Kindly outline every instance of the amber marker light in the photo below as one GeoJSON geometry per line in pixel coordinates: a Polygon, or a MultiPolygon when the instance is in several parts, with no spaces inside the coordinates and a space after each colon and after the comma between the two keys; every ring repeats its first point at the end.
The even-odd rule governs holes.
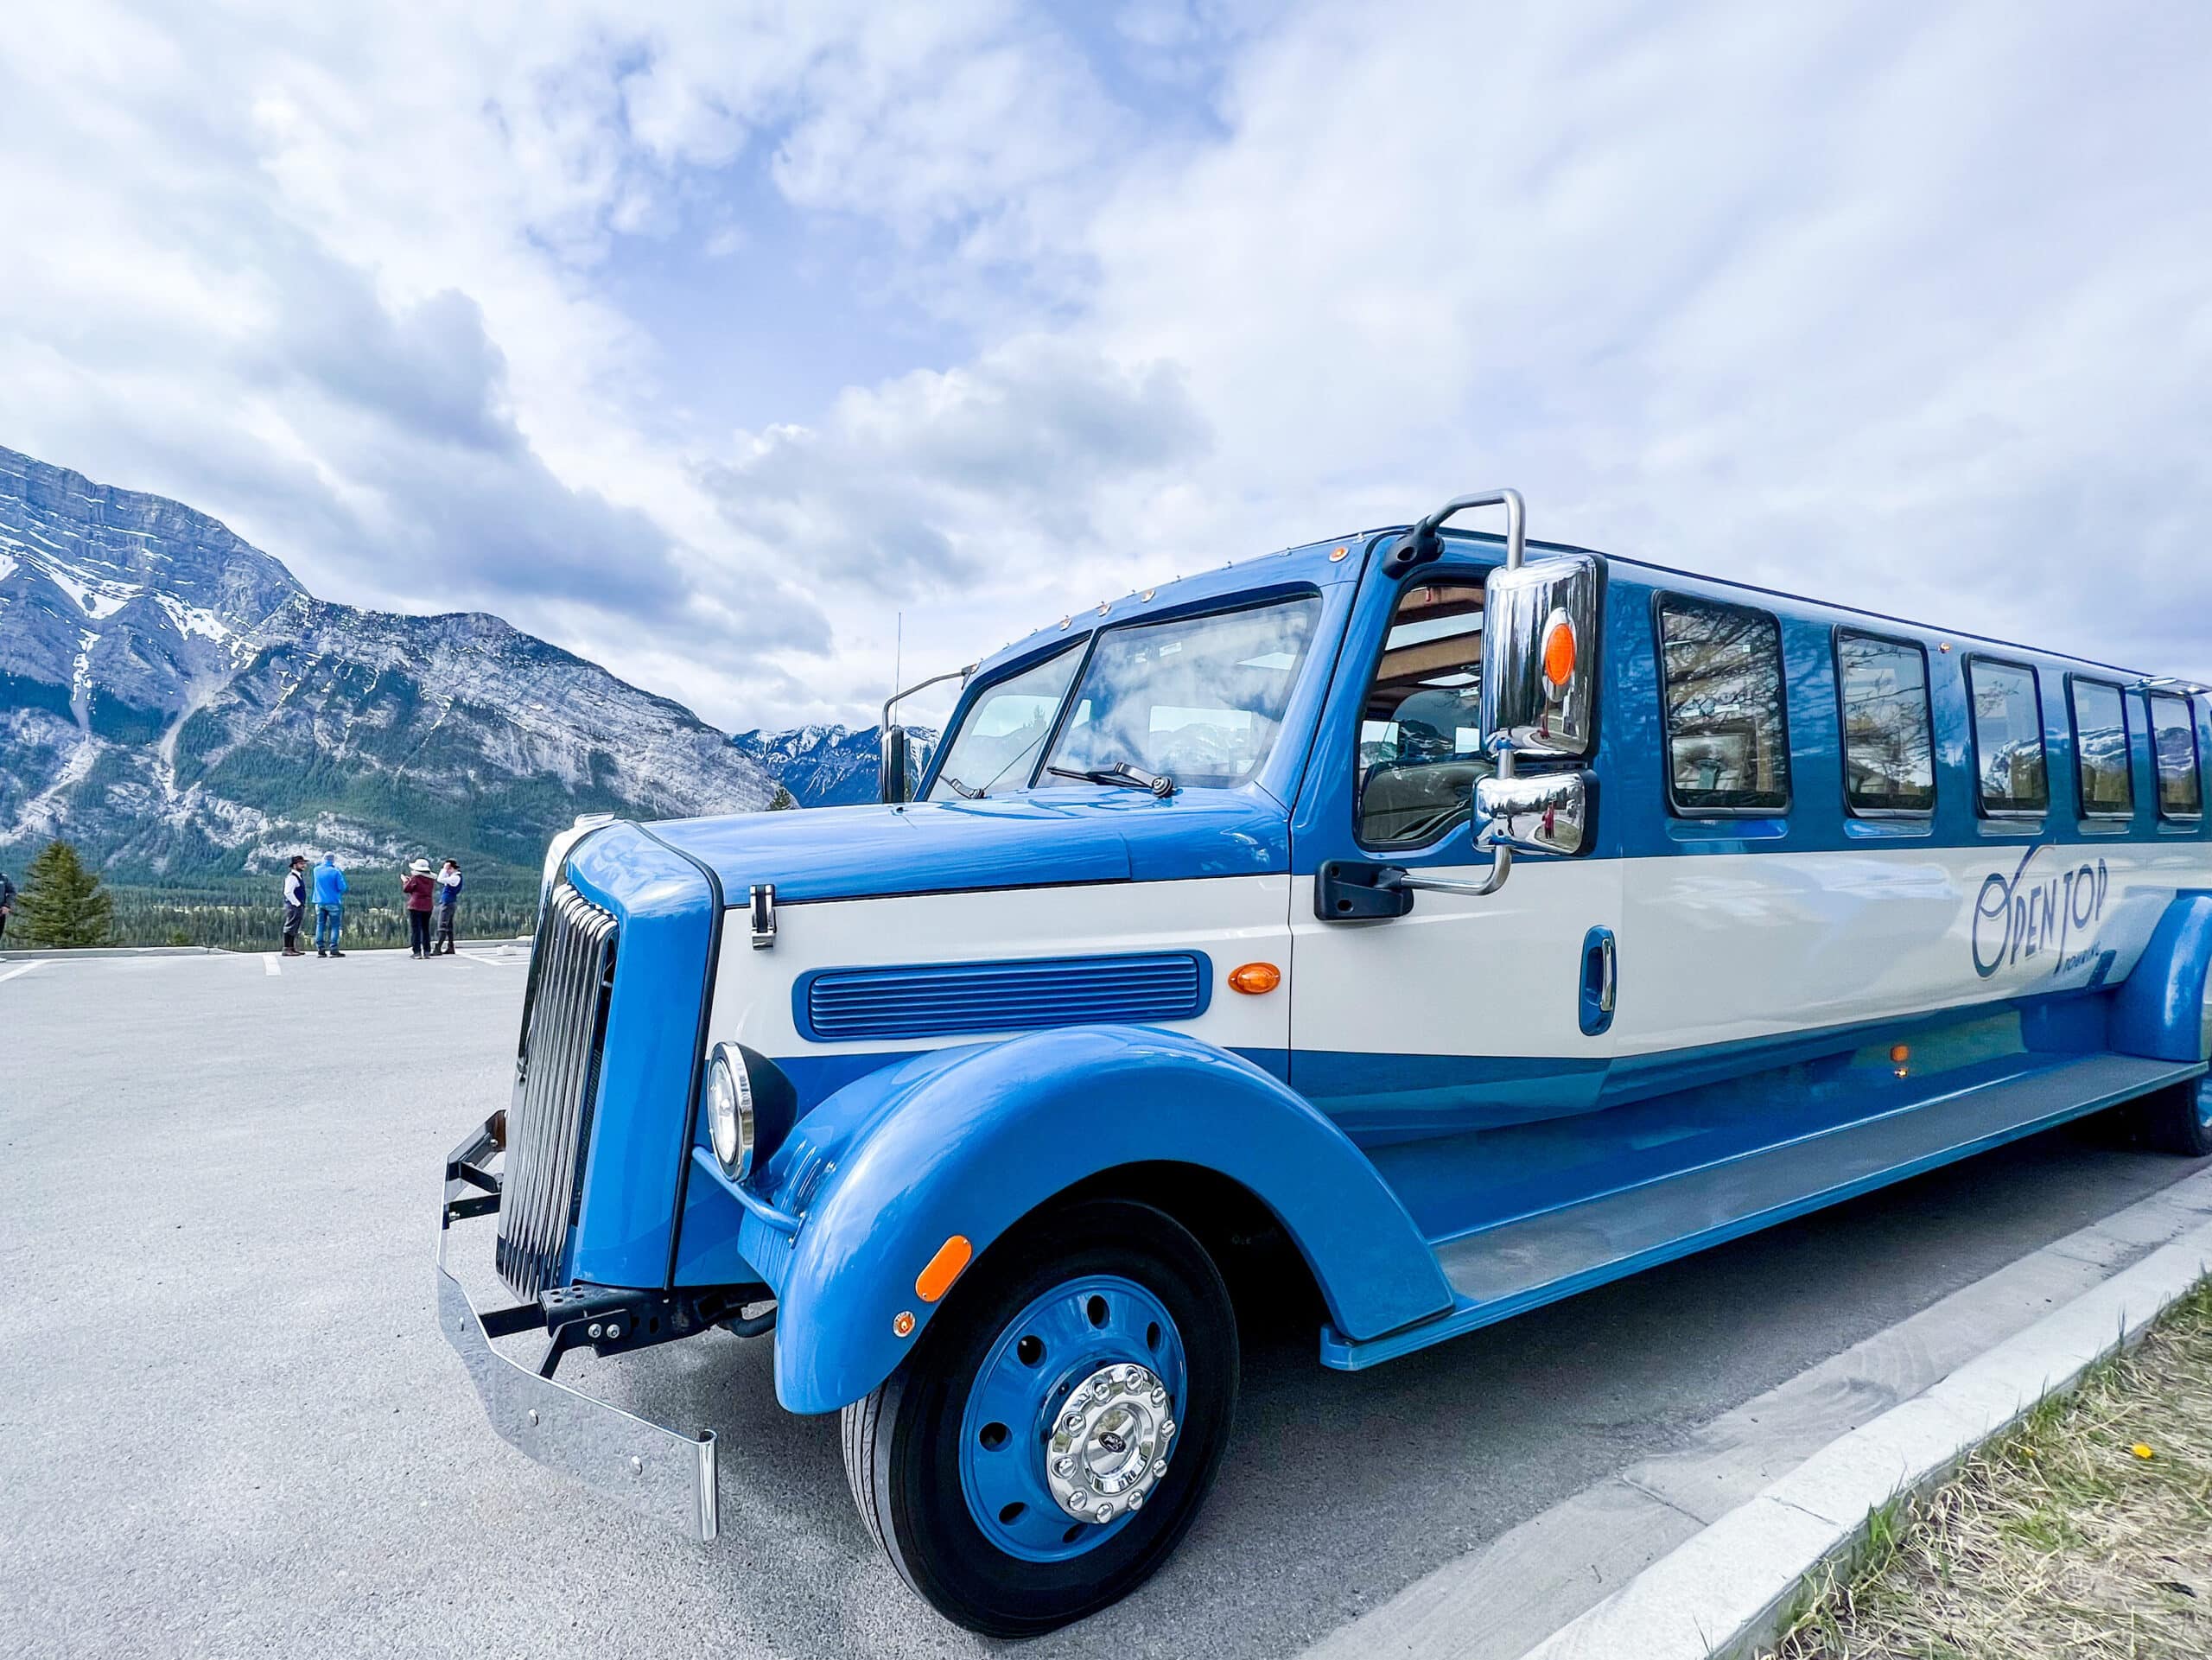
{"type": "Polygon", "coordinates": [[[1227,981],[1231,989],[1240,993],[1256,995],[1271,992],[1280,985],[1282,973],[1275,964],[1264,962],[1254,962],[1240,965],[1229,972],[1227,981]]]}
{"type": "Polygon", "coordinates": [[[972,1259],[973,1247],[967,1237],[957,1234],[949,1237],[919,1273],[915,1282],[915,1294],[925,1302],[934,1303],[941,1298],[972,1259]]]}
{"type": "Polygon", "coordinates": [[[1542,671],[1546,681],[1554,687],[1565,687],[1573,673],[1577,653],[1576,643],[1572,626],[1563,617],[1554,620],[1545,638],[1542,653],[1542,671]]]}
{"type": "Polygon", "coordinates": [[[910,1335],[915,1328],[915,1316],[909,1311],[902,1311],[895,1315],[892,1324],[894,1334],[902,1339],[910,1335]]]}

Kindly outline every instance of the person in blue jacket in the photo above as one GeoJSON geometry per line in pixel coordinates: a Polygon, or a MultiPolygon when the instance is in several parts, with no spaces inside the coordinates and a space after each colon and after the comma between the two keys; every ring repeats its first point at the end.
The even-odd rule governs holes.
{"type": "Polygon", "coordinates": [[[437,875],[435,897],[436,929],[431,953],[451,955],[455,951],[454,932],[455,910],[463,886],[463,878],[457,861],[448,858],[437,875]]]}
{"type": "Polygon", "coordinates": [[[334,855],[328,853],[314,872],[314,886],[316,911],[315,939],[318,957],[340,957],[345,954],[338,948],[347,881],[334,855]]]}

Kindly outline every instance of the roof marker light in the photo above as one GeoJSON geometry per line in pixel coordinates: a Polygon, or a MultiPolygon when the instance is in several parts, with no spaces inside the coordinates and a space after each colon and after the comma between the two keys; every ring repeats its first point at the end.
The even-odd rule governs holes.
{"type": "Polygon", "coordinates": [[[1342,562],[1348,555],[1349,550],[1348,545],[1339,545],[1332,550],[1329,556],[1330,563],[1342,562]]]}

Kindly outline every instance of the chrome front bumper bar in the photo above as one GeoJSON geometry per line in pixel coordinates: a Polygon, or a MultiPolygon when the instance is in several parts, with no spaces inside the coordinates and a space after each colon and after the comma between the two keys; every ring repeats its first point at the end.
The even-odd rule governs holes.
{"type": "Polygon", "coordinates": [[[717,1444],[711,1430],[693,1436],[653,1423],[568,1387],[508,1358],[493,1347],[493,1338],[543,1327],[543,1309],[533,1304],[480,1314],[446,1263],[446,1244],[454,1222],[497,1213],[499,1180],[487,1167],[502,1143],[498,1118],[486,1122],[447,1161],[436,1257],[439,1319],[444,1335],[466,1367],[496,1433],[531,1458],[603,1491],[705,1543],[718,1534],[717,1444]]]}

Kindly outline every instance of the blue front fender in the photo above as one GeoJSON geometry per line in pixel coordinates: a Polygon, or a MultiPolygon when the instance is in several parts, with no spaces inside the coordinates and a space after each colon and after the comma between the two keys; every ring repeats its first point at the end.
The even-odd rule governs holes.
{"type": "Polygon", "coordinates": [[[779,1159],[781,1200],[805,1213],[781,1292],[776,1353],[778,1396],[788,1410],[830,1412],[867,1395],[894,1371],[934,1311],[915,1294],[916,1275],[951,1235],[965,1236],[979,1255],[1010,1225],[1052,1196],[1103,1170],[1165,1161],[1200,1166],[1240,1182],[1271,1210],[1311,1266],[1337,1330],[1362,1337],[1382,1333],[1447,1310],[1452,1295],[1430,1247],[1370,1163],[1326,1116],[1255,1065],[1179,1034],[1134,1027],[1092,1026],[1053,1029],[993,1045],[923,1057],[850,1084],[809,1115],[779,1159]],[[904,1311],[917,1318],[913,1332],[900,1338],[893,1322],[904,1311]]]}

